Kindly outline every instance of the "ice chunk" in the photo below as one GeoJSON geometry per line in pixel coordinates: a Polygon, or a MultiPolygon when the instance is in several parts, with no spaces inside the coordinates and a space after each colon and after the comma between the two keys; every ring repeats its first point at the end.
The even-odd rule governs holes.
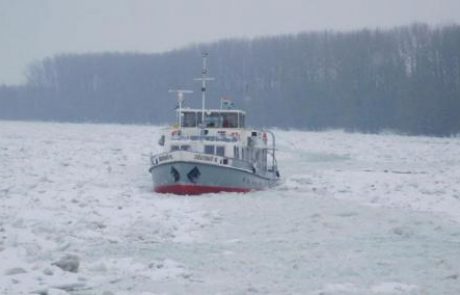
{"type": "Polygon", "coordinates": [[[60,260],[52,264],[62,269],[62,270],[75,273],[78,272],[80,261],[79,257],[75,255],[70,254],[66,254],[68,255],[63,256],[60,260]]]}

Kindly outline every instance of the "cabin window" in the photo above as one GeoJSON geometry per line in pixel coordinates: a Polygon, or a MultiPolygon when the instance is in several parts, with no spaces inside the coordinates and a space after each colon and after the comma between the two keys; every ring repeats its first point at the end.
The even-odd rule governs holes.
{"type": "Polygon", "coordinates": [[[197,113],[193,112],[183,112],[182,125],[182,127],[196,127],[197,125],[197,113]]]}
{"type": "Polygon", "coordinates": [[[221,128],[222,126],[222,115],[219,113],[213,112],[206,114],[205,120],[206,126],[206,127],[211,128],[221,128]]]}
{"type": "Polygon", "coordinates": [[[214,154],[214,149],[215,149],[214,145],[205,145],[204,148],[204,153],[207,154],[214,154]]]}
{"type": "Polygon", "coordinates": [[[202,124],[202,112],[198,112],[197,114],[196,112],[196,126],[201,126],[202,124]]]}
{"type": "Polygon", "coordinates": [[[224,157],[222,156],[225,156],[225,147],[223,146],[216,146],[216,155],[224,157]]]}
{"type": "Polygon", "coordinates": [[[238,113],[238,127],[240,128],[244,128],[245,126],[245,115],[241,113],[238,113]]]}
{"type": "Polygon", "coordinates": [[[223,118],[223,128],[237,128],[238,126],[238,114],[236,113],[224,113],[222,114],[223,118]]]}
{"type": "Polygon", "coordinates": [[[165,135],[162,135],[158,142],[158,143],[160,146],[164,146],[165,144],[165,135]]]}
{"type": "Polygon", "coordinates": [[[234,146],[233,148],[234,152],[234,158],[239,159],[239,150],[238,146],[234,146]]]}
{"type": "Polygon", "coordinates": [[[262,161],[261,162],[262,156],[262,152],[260,150],[256,150],[255,153],[255,158],[256,162],[261,163],[262,161]]]}
{"type": "Polygon", "coordinates": [[[179,146],[175,145],[172,145],[171,147],[171,151],[178,151],[179,150],[179,146]]]}
{"type": "Polygon", "coordinates": [[[189,151],[191,149],[190,145],[183,145],[179,148],[184,151],[189,151]]]}

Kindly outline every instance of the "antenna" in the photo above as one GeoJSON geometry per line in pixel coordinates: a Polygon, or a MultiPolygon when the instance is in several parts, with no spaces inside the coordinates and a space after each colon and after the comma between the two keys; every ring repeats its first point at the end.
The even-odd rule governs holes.
{"type": "Polygon", "coordinates": [[[194,80],[203,82],[202,83],[201,91],[202,93],[202,124],[204,124],[205,111],[206,93],[206,81],[211,81],[215,79],[207,76],[207,58],[208,54],[209,53],[205,52],[203,53],[202,54],[202,74],[201,78],[198,78],[194,79],[194,80]]]}
{"type": "Polygon", "coordinates": [[[176,93],[177,95],[178,104],[179,108],[179,120],[178,118],[179,127],[183,126],[182,125],[181,123],[182,119],[182,111],[181,113],[182,108],[182,104],[184,100],[184,94],[190,94],[194,92],[191,90],[175,89],[171,89],[167,92],[172,93],[176,93]]]}

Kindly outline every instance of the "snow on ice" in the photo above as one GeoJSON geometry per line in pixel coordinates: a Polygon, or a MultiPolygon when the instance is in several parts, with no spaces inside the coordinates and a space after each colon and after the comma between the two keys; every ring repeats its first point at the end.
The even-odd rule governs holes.
{"type": "Polygon", "coordinates": [[[276,189],[246,194],[218,194],[190,197],[154,194],[148,171],[148,154],[156,151],[160,127],[22,122],[0,122],[0,294],[245,294],[249,293],[276,294],[460,294],[460,138],[439,138],[352,134],[339,131],[317,132],[277,131],[278,155],[283,181],[276,189]]]}

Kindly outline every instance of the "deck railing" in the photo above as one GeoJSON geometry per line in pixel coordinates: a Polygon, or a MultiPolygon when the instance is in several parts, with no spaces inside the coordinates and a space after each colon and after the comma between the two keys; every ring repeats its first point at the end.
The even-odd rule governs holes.
{"type": "Polygon", "coordinates": [[[172,137],[171,135],[171,140],[181,141],[185,141],[189,140],[194,141],[211,141],[218,142],[216,141],[227,142],[237,142],[238,138],[231,136],[217,136],[197,135],[190,136],[178,135],[173,135],[172,137]]]}

